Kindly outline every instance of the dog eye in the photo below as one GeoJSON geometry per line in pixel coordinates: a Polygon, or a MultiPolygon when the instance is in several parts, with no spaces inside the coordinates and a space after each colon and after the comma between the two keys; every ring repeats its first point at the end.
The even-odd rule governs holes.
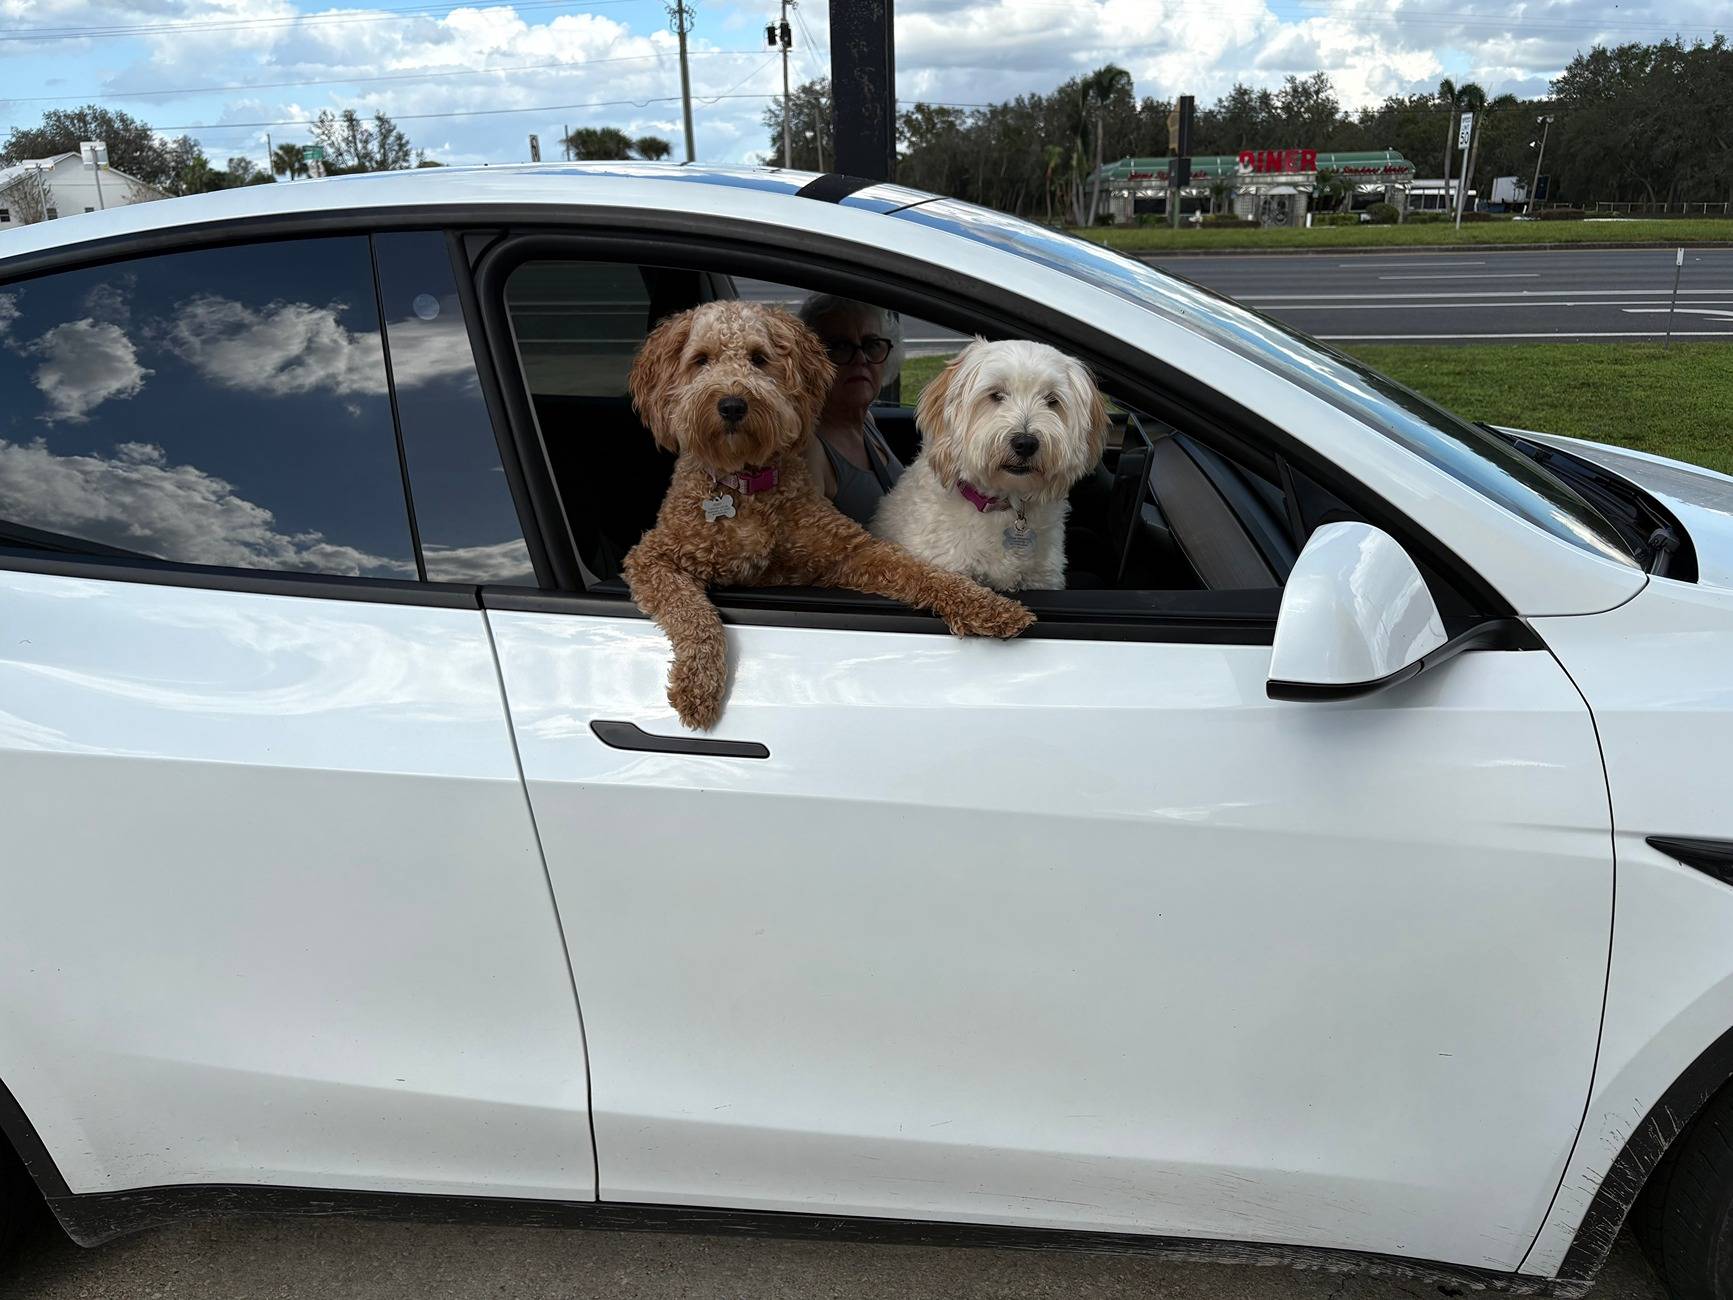
{"type": "Polygon", "coordinates": [[[760,351],[756,351],[751,354],[750,360],[753,367],[761,369],[768,365],[768,358],[766,354],[760,351]]]}
{"type": "Polygon", "coordinates": [[[999,390],[994,390],[989,393],[990,400],[996,403],[1000,403],[1004,400],[1005,394],[999,390]]]}
{"type": "Polygon", "coordinates": [[[701,368],[707,365],[709,360],[706,354],[700,353],[694,356],[693,361],[693,366],[701,368]]]}
{"type": "Polygon", "coordinates": [[[1049,393],[1044,399],[1047,406],[1055,408],[1059,407],[1060,403],[1060,399],[1057,394],[1049,393]]]}

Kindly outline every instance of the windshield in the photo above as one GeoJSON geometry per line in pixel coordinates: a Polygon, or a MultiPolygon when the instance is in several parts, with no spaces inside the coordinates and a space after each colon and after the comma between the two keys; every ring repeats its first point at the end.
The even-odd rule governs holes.
{"type": "Polygon", "coordinates": [[[1167,315],[1247,357],[1276,370],[1311,393],[1344,410],[1508,510],[1552,534],[1609,559],[1637,567],[1618,532],[1570,487],[1503,441],[1337,351],[1232,300],[1102,246],[1000,213],[953,200],[941,199],[896,211],[896,217],[962,235],[1065,273],[1151,311],[1167,315]]]}

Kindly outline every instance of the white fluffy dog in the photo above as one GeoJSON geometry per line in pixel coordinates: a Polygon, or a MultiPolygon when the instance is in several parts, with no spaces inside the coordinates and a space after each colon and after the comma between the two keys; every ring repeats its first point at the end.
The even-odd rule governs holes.
{"type": "Polygon", "coordinates": [[[921,454],[879,506],[870,531],[898,543],[917,556],[1002,591],[1063,588],[1065,581],[1064,531],[1070,487],[1099,462],[1108,425],[1106,406],[1089,372],[1080,362],[1047,345],[1024,340],[974,341],[922,392],[915,414],[924,438],[921,454]]]}

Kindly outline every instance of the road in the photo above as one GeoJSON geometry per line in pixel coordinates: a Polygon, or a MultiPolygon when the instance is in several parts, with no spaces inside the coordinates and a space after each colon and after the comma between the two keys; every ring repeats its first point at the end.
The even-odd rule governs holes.
{"type": "MultiPolygon", "coordinates": [[[[1265,311],[1309,334],[1330,341],[1404,343],[1634,341],[1664,337],[1675,266],[1672,250],[1476,251],[1461,253],[1383,253],[1195,256],[1148,260],[1159,266],[1265,311]]],[[[1686,249],[1673,325],[1674,338],[1733,340],[1733,249],[1686,249]]],[[[958,332],[915,320],[904,321],[909,354],[955,352],[967,339],[958,332]]],[[[790,290],[756,281],[739,281],[743,295],[772,301],[787,301],[790,290]]]]}
{"type": "MultiPolygon", "coordinates": [[[[447,1300],[489,1296],[521,1300],[958,1300],[1395,1300],[1431,1300],[1463,1293],[1422,1282],[1271,1267],[1167,1263],[1145,1258],[995,1250],[804,1242],[554,1229],[412,1225],[336,1219],[270,1220],[241,1218],[181,1224],[84,1252],[42,1229],[0,1271],[0,1300],[447,1300]]],[[[1665,1295],[1628,1237],[1621,1238],[1590,1300],[1663,1300],[1665,1295]]]]}
{"type": "MultiPolygon", "coordinates": [[[[1630,341],[1663,338],[1675,267],[1674,250],[1486,251],[1458,253],[1183,257],[1153,263],[1244,302],[1324,340],[1400,343],[1630,341]]],[[[1686,249],[1673,325],[1675,338],[1733,338],[1733,249],[1686,249]]]]}

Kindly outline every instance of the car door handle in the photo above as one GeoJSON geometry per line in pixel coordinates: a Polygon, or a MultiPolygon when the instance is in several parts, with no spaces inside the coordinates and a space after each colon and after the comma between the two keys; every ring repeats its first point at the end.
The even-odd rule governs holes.
{"type": "Polygon", "coordinates": [[[766,759],[770,756],[767,746],[757,742],[678,736],[662,736],[646,732],[634,723],[611,720],[593,720],[590,725],[592,731],[605,745],[622,750],[739,758],[766,759]]]}

